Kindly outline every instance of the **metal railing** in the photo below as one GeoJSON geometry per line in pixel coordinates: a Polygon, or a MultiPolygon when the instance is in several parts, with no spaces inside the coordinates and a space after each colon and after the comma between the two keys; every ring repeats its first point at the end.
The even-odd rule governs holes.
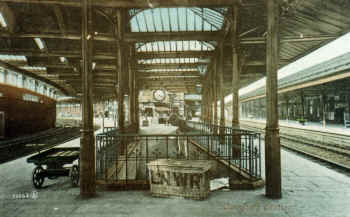
{"type": "Polygon", "coordinates": [[[188,121],[186,125],[194,131],[192,132],[203,134],[209,134],[213,135],[213,139],[209,142],[201,140],[197,143],[207,148],[209,147],[211,152],[224,152],[224,155],[230,156],[229,163],[236,167],[241,171],[246,173],[253,179],[261,179],[261,137],[259,133],[253,131],[240,129],[236,129],[231,127],[227,127],[199,122],[188,121]],[[207,146],[211,144],[211,147],[207,146]],[[224,136],[229,135],[231,136],[224,136]]]}
{"type": "Polygon", "coordinates": [[[104,132],[102,133],[115,132],[116,132],[117,128],[115,127],[103,127],[102,131],[104,132]]]}
{"type": "MultiPolygon", "coordinates": [[[[139,180],[148,181],[148,174],[147,163],[157,159],[174,159],[197,160],[211,160],[220,161],[225,164],[227,171],[233,173],[232,167],[235,167],[239,172],[249,174],[251,179],[261,179],[260,134],[253,133],[241,130],[237,131],[227,128],[225,132],[231,132],[223,134],[200,134],[196,132],[183,134],[159,135],[140,135],[134,134],[124,135],[119,135],[115,133],[103,133],[96,136],[96,176],[98,180],[102,180],[107,182],[124,180],[126,183],[129,180],[139,180]]],[[[204,124],[202,126],[195,124],[195,126],[204,129],[204,124]]]]}

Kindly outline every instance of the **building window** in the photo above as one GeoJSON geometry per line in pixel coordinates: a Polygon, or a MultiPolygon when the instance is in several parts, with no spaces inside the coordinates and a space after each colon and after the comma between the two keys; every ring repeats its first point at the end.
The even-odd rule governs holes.
{"type": "Polygon", "coordinates": [[[23,95],[23,99],[24,101],[39,102],[39,98],[40,97],[29,94],[25,94],[23,95]]]}

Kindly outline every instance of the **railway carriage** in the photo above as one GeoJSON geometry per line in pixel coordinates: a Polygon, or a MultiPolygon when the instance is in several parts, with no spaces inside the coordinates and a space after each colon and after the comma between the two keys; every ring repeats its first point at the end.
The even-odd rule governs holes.
{"type": "Polygon", "coordinates": [[[42,94],[26,89],[2,83],[0,83],[0,138],[7,138],[30,134],[55,127],[56,117],[56,100],[42,94]]]}

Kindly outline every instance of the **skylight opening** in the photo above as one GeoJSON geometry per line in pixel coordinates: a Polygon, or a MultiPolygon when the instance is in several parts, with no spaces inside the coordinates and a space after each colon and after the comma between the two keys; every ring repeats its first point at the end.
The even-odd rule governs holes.
{"type": "Polygon", "coordinates": [[[168,52],[173,51],[201,51],[203,50],[208,51],[212,51],[216,48],[213,45],[199,41],[195,40],[192,40],[188,41],[158,41],[146,43],[137,43],[136,46],[138,52],[157,51],[164,51],[168,52]]]}
{"type": "Polygon", "coordinates": [[[156,79],[161,77],[162,78],[200,78],[200,76],[192,75],[172,75],[162,76],[158,76],[154,75],[156,76],[147,76],[143,78],[152,79],[156,79]]]}
{"type": "Polygon", "coordinates": [[[173,31],[171,32],[186,31],[217,31],[221,29],[223,25],[224,21],[224,17],[221,12],[225,13],[226,10],[222,10],[219,13],[217,10],[206,8],[183,8],[155,8],[143,10],[137,13],[136,13],[131,20],[131,32],[166,32],[173,31]]]}
{"type": "Polygon", "coordinates": [[[41,50],[45,49],[45,45],[43,41],[41,40],[43,39],[38,38],[34,38],[35,43],[36,43],[40,50],[41,50]]]}
{"type": "Polygon", "coordinates": [[[165,68],[163,69],[159,69],[143,70],[137,70],[140,72],[148,73],[165,72],[196,72],[199,70],[195,68],[177,68],[173,69],[165,68]]]}
{"type": "Polygon", "coordinates": [[[155,64],[159,63],[166,64],[171,64],[188,63],[198,63],[199,61],[199,59],[197,58],[156,58],[154,59],[140,59],[138,60],[138,64],[155,64]]]}
{"type": "Polygon", "coordinates": [[[67,63],[68,62],[66,58],[64,57],[59,57],[61,63],[67,63]]]}
{"type": "Polygon", "coordinates": [[[23,62],[27,62],[27,58],[25,56],[19,55],[12,55],[0,54],[0,60],[5,61],[5,62],[8,61],[14,61],[23,62]]]}
{"type": "Polygon", "coordinates": [[[0,13],[0,24],[3,28],[7,28],[8,25],[7,24],[6,20],[1,12],[0,13]]]}
{"type": "Polygon", "coordinates": [[[48,69],[45,67],[31,66],[24,66],[20,67],[20,68],[25,70],[38,72],[39,71],[45,71],[48,69]]]}

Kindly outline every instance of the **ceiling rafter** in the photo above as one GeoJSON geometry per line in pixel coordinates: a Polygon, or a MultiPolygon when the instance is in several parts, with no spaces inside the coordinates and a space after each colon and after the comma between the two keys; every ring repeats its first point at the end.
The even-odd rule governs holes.
{"type": "MultiPolygon", "coordinates": [[[[166,0],[168,1],[160,0],[152,0],[153,7],[218,7],[229,6],[235,3],[239,3],[241,0],[214,0],[216,1],[210,0],[193,1],[183,0],[166,0]]],[[[92,3],[93,6],[105,7],[128,8],[150,8],[149,2],[145,1],[130,0],[128,1],[121,1],[99,0],[94,0],[92,3]]],[[[74,0],[2,0],[5,2],[21,3],[42,4],[54,4],[73,7],[81,7],[81,2],[74,0]]]]}

